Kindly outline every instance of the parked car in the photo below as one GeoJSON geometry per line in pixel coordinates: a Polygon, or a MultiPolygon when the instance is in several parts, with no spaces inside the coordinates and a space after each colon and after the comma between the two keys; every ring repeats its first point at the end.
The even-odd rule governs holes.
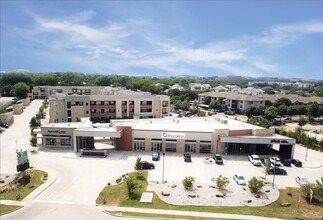
{"type": "Polygon", "coordinates": [[[220,154],[216,154],[213,156],[213,160],[214,159],[216,164],[223,164],[223,162],[222,158],[220,154]]]}
{"type": "Polygon", "coordinates": [[[309,133],[319,134],[320,133],[316,130],[313,130],[309,131],[309,133]]]}
{"type": "Polygon", "coordinates": [[[1,127],[0,128],[0,133],[4,131],[5,131],[5,129],[1,127]]]}
{"type": "Polygon", "coordinates": [[[291,162],[290,159],[286,158],[281,158],[281,163],[285,166],[291,166],[291,162]]]}
{"type": "Polygon", "coordinates": [[[279,158],[277,157],[271,157],[269,158],[271,163],[275,166],[280,166],[281,164],[281,162],[279,158]]]}
{"type": "Polygon", "coordinates": [[[192,160],[191,159],[191,155],[189,153],[185,153],[184,156],[184,161],[187,162],[191,162],[192,160]]]}
{"type": "Polygon", "coordinates": [[[160,153],[158,151],[154,151],[152,155],[152,160],[154,161],[158,161],[160,158],[160,153]]]}
{"type": "Polygon", "coordinates": [[[255,166],[261,166],[262,165],[261,162],[260,158],[256,155],[254,154],[250,155],[248,155],[248,160],[255,166]]]}
{"type": "Polygon", "coordinates": [[[295,181],[296,179],[296,182],[300,185],[304,185],[308,183],[308,180],[304,177],[300,176],[296,176],[295,181]]]}
{"type": "Polygon", "coordinates": [[[287,175],[286,169],[285,171],[284,169],[277,167],[269,167],[269,172],[270,170],[271,174],[278,174],[287,175]]]}
{"type": "Polygon", "coordinates": [[[142,161],[140,162],[142,166],[142,169],[154,169],[155,167],[156,166],[152,163],[150,163],[146,161],[142,161]]]}
{"type": "Polygon", "coordinates": [[[242,175],[234,174],[233,178],[236,182],[238,185],[246,185],[246,183],[245,179],[242,175]]]}
{"type": "Polygon", "coordinates": [[[302,167],[302,162],[300,160],[296,159],[291,159],[291,163],[295,165],[297,167],[302,167]]]}

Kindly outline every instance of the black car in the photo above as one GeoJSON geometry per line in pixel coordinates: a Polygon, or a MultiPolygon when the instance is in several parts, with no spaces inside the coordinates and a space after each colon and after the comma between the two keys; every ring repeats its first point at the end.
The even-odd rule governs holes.
{"type": "Polygon", "coordinates": [[[142,166],[142,169],[154,169],[155,167],[156,166],[152,163],[150,163],[146,161],[142,161],[140,162],[142,166]]]}
{"type": "Polygon", "coordinates": [[[281,163],[285,166],[291,166],[291,162],[290,159],[286,158],[281,158],[281,163]]]}
{"type": "Polygon", "coordinates": [[[284,169],[277,167],[269,167],[269,170],[271,174],[278,174],[287,175],[287,173],[284,169]]]}
{"type": "Polygon", "coordinates": [[[302,167],[302,162],[300,160],[296,159],[291,159],[291,163],[295,165],[297,167],[302,167]]]}
{"type": "Polygon", "coordinates": [[[222,158],[220,154],[215,154],[214,156],[213,154],[213,159],[214,159],[216,164],[223,164],[223,162],[222,158]]]}
{"type": "Polygon", "coordinates": [[[192,160],[191,159],[191,155],[189,153],[185,153],[184,156],[184,161],[187,162],[191,162],[192,160]]]}

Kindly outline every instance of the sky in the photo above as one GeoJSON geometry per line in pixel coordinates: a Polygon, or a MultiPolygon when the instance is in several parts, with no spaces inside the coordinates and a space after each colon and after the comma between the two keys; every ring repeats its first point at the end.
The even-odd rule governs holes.
{"type": "Polygon", "coordinates": [[[176,75],[213,76],[236,75],[255,77],[273,77],[323,79],[323,1],[187,1],[38,1],[5,1],[0,1],[1,11],[0,51],[1,55],[0,71],[23,69],[33,72],[73,71],[77,72],[149,76],[153,75],[157,76],[176,75]]]}

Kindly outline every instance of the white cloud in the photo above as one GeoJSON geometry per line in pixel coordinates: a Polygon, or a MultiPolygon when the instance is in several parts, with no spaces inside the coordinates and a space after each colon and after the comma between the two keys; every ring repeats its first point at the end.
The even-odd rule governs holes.
{"type": "Polygon", "coordinates": [[[98,27],[91,26],[89,21],[97,14],[92,10],[88,10],[66,18],[52,19],[42,18],[30,12],[29,13],[36,21],[37,27],[30,32],[33,37],[37,38],[38,34],[47,33],[53,33],[58,38],[54,40],[47,39],[43,39],[41,43],[51,49],[61,53],[68,50],[70,61],[95,70],[105,72],[111,70],[117,73],[131,73],[136,68],[151,70],[154,72],[164,72],[186,74],[192,74],[197,69],[209,69],[220,70],[227,74],[236,74],[252,76],[259,76],[265,73],[276,73],[280,71],[280,66],[277,64],[273,64],[272,57],[263,50],[270,48],[274,45],[281,47],[291,43],[305,35],[319,33],[323,33],[323,23],[317,22],[283,25],[278,25],[271,28],[256,35],[230,39],[221,42],[217,41],[206,42],[203,46],[195,47],[189,42],[181,41],[175,38],[169,39],[151,31],[156,29],[149,20],[139,19],[131,19],[122,23],[108,23],[104,26],[98,27]],[[73,56],[71,50],[75,50],[73,56]]]}

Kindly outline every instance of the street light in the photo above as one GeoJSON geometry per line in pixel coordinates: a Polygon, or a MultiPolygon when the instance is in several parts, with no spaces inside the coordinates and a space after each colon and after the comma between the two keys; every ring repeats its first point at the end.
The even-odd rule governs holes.
{"type": "Polygon", "coordinates": [[[164,159],[165,153],[163,153],[163,163],[162,176],[162,183],[164,183],[164,159]]]}
{"type": "Polygon", "coordinates": [[[273,179],[272,188],[274,188],[275,175],[276,171],[276,164],[275,166],[276,162],[276,158],[274,158],[274,170],[273,179]]]}

